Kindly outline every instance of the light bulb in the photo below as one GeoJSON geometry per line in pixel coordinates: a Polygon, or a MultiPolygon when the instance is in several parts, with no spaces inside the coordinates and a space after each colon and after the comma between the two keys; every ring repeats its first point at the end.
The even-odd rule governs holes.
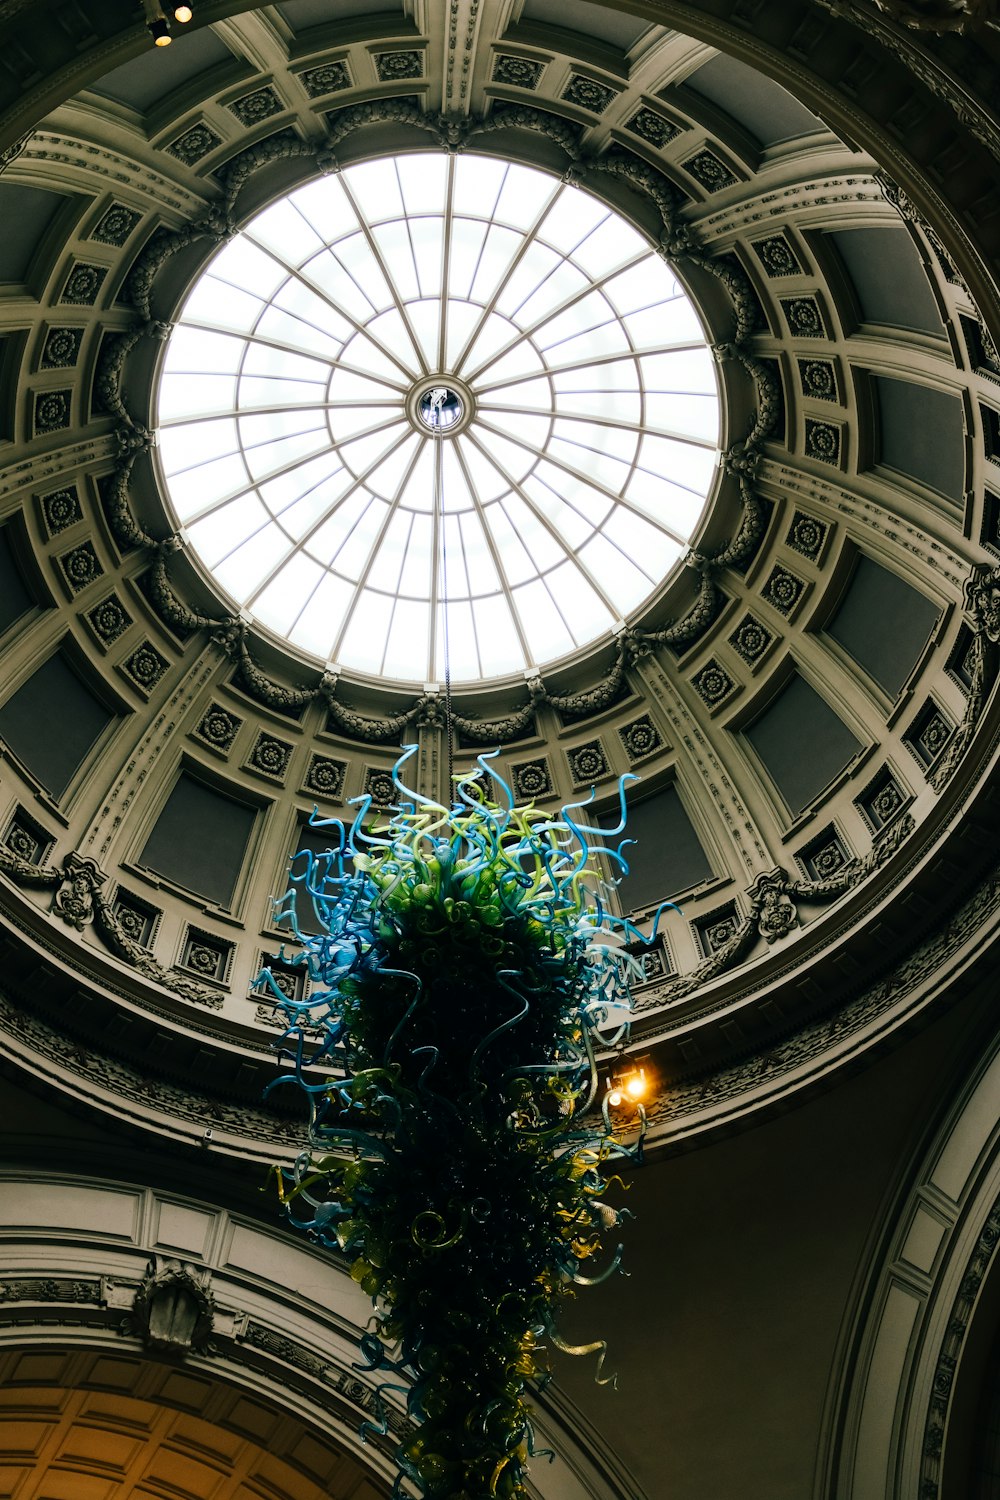
{"type": "Polygon", "coordinates": [[[608,1096],[608,1103],[611,1107],[616,1108],[620,1106],[623,1101],[623,1096],[620,1090],[616,1088],[609,1091],[608,1096]]]}
{"type": "Polygon", "coordinates": [[[193,17],[193,10],[191,5],[187,3],[179,3],[174,8],[174,20],[181,24],[185,24],[191,21],[193,17]]]}
{"type": "Polygon", "coordinates": [[[640,1099],[645,1095],[647,1086],[644,1071],[638,1070],[630,1075],[625,1084],[626,1091],[629,1097],[634,1100],[640,1099]]]}

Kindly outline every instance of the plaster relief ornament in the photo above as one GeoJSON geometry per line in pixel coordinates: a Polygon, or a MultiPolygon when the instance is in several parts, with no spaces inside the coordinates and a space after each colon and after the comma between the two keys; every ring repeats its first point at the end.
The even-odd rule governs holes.
{"type": "Polygon", "coordinates": [[[371,796],[361,797],[353,826],[313,819],[330,834],[330,851],[295,855],[291,890],[279,906],[303,949],[290,963],[308,970],[310,998],[294,1003],[266,968],[257,985],[290,1022],[282,1044],[293,1069],[278,1081],[304,1088],[311,1105],[311,1145],[291,1169],[276,1169],[281,1200],[291,1222],[343,1257],[374,1305],[373,1330],[361,1338],[362,1369],[386,1375],[361,1437],[390,1432],[389,1390],[404,1398],[411,1427],[397,1447],[397,1495],[405,1482],[430,1500],[513,1500],[527,1495],[526,1466],[534,1447],[526,1393],[549,1380],[547,1345],[575,1354],[596,1353],[600,1380],[606,1341],[568,1346],[556,1331],[556,1312],[577,1286],[601,1282],[618,1267],[622,1246],[602,1255],[602,1237],[628,1215],[605,1200],[618,1180],[609,1170],[616,1158],[640,1159],[645,1116],[640,1103],[627,1118],[639,1131],[634,1145],[612,1124],[608,1095],[598,1115],[596,1050],[622,1043],[629,1032],[630,982],[645,980],[636,946],[648,941],[631,924],[606,912],[596,858],[627,872],[617,845],[625,826],[623,777],[620,784],[621,820],[610,830],[589,827],[573,803],[558,816],[514,804],[510,790],[482,755],[478,770],[455,778],[455,803],[448,809],[406,788],[399,772],[418,747],[409,745],[392,773],[396,802],[385,819],[370,823],[371,796]],[[296,892],[310,899],[322,931],[305,936],[295,916],[296,892]],[[503,801],[487,800],[483,772],[503,801]]]}
{"type": "Polygon", "coordinates": [[[177,1260],[154,1255],[136,1293],[131,1313],[123,1326],[123,1331],[138,1334],[148,1350],[182,1356],[189,1351],[200,1353],[210,1352],[209,1340],[213,1329],[214,1299],[210,1292],[210,1271],[177,1260]]]}

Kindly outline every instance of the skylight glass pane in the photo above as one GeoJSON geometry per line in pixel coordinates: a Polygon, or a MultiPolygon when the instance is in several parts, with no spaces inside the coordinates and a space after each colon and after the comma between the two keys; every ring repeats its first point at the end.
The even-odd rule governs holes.
{"type": "Polygon", "coordinates": [[[717,476],[718,406],[715,368],[696,315],[672,273],[638,231],[605,202],[545,172],[486,156],[425,151],[356,164],[302,186],[258,213],[214,258],[189,295],[167,344],[159,386],[157,459],[179,526],[233,600],[301,650],[363,673],[419,682],[443,677],[445,619],[454,681],[523,672],[595,640],[648,598],[682,554],[717,476]]]}

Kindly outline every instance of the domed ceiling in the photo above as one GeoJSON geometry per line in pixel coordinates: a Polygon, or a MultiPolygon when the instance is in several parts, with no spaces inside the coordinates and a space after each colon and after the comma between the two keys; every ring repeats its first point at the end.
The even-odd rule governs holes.
{"type": "Polygon", "coordinates": [[[274,906],[295,851],[326,846],[309,816],[353,817],[359,797],[384,806],[401,743],[416,743],[418,788],[436,797],[483,752],[520,800],[616,807],[618,777],[635,773],[622,904],[641,926],[663,899],[677,903],[646,956],[634,1038],[659,1086],[652,1116],[661,1139],[680,1139],[782,1098],[921,1010],[922,914],[955,908],[955,958],[984,851],[960,810],[983,790],[991,739],[1000,513],[998,365],[947,224],[939,232],[845,129],[850,110],[817,85],[795,97],[757,67],[735,19],[714,45],[618,8],[540,0],[443,6],[290,0],[265,7],[205,3],[169,47],[154,49],[133,15],[79,42],[72,87],[2,158],[2,346],[0,852],[12,922],[46,974],[27,1020],[16,986],[5,1004],[4,1045],[102,1108],[196,1140],[211,1118],[223,1149],[265,1159],[298,1129],[258,1103],[279,1018],[252,985],[263,960],[299,996],[304,974],[282,963],[274,906]],[[95,1049],[82,1064],[53,1024],[85,977],[73,1024],[95,1049]],[[150,1038],[170,1035],[162,1079],[148,1074],[150,1038]]]}

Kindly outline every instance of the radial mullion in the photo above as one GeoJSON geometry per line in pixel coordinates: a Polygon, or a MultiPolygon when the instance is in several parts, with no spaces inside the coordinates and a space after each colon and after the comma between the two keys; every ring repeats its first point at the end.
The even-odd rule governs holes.
{"type": "MultiPolygon", "coordinates": [[[[355,594],[342,623],[333,647],[332,659],[336,660],[345,636],[367,583],[383,540],[399,508],[401,497],[411,477],[420,453],[419,441],[388,505],[387,513],[372,544],[368,559],[355,586],[355,594]]],[[[398,600],[398,579],[395,596],[398,600]]],[[[331,562],[332,567],[335,563],[335,557],[331,562]]],[[[406,433],[407,438],[412,434],[406,433]]]]}
{"type": "MultiPolygon", "coordinates": [[[[491,313],[495,311],[496,304],[517,268],[530,249],[545,217],[561,190],[561,184],[557,184],[556,188],[545,203],[528,230],[519,231],[523,236],[522,242],[480,314],[455,362],[455,373],[461,374],[463,364],[491,313]]],[[[490,218],[490,226],[497,220],[490,218]]]]}
{"type": "MultiPolygon", "coordinates": [[[[294,266],[276,251],[254,239],[251,233],[245,235],[259,250],[266,254],[290,276],[317,296],[342,318],[357,332],[366,338],[400,370],[408,384],[412,379],[412,373],[370,329],[332,299],[322,286],[305,273],[301,267],[294,266]]],[[[366,302],[371,302],[352,274],[338,257],[334,257],[341,269],[357,289],[366,302]]],[[[332,247],[326,247],[329,254],[333,254],[332,247]]],[[[272,300],[267,306],[274,306],[272,300]]]]}
{"type": "MultiPolygon", "coordinates": [[[[392,599],[392,606],[384,643],[379,663],[379,676],[384,675],[386,658],[390,641],[392,637],[396,613],[400,603],[399,580],[397,580],[397,587],[392,599]]],[[[402,568],[404,567],[413,531],[414,514],[410,512],[408,527],[400,568],[400,580],[402,575],[402,568]]]]}
{"type": "Polygon", "coordinates": [[[438,372],[444,372],[446,360],[448,315],[451,300],[449,289],[451,257],[451,248],[454,214],[454,195],[455,155],[449,155],[447,163],[446,188],[444,214],[440,304],[439,309],[438,372]]]}
{"type": "MultiPolygon", "coordinates": [[[[349,181],[342,176],[342,185],[351,207],[358,219],[360,228],[373,258],[385,280],[397,311],[401,318],[421,368],[421,372],[426,375],[429,371],[419,341],[411,324],[405,301],[401,296],[388,266],[383,257],[381,250],[365,217],[361,214],[358,203],[351,190],[349,181]]],[[[409,216],[404,207],[403,217],[409,237],[409,216]]],[[[414,271],[419,288],[419,269],[414,255],[414,271]]]]}
{"type": "MultiPolygon", "coordinates": [[[[589,423],[594,426],[637,433],[640,437],[647,435],[664,437],[693,446],[714,451],[718,445],[713,440],[698,438],[673,429],[640,427],[634,423],[615,418],[558,411],[547,411],[541,408],[506,406],[495,407],[481,404],[478,410],[502,414],[509,413],[517,415],[550,417],[555,420],[589,423]]],[[[626,394],[638,394],[638,392],[627,392],[626,394]]]]}
{"type": "MultiPolygon", "coordinates": [[[[348,487],[326,511],[311,524],[301,538],[294,542],[292,549],[276,567],[272,568],[245,601],[247,605],[252,604],[269,585],[291,558],[301,552],[320,528],[339,511],[350,497],[366,484],[368,477],[382,463],[392,456],[411,434],[407,431],[385,451],[378,456],[348,487]]],[[[280,525],[277,515],[274,520],[280,525]]]]}
{"type": "MultiPolygon", "coordinates": [[[[552,309],[522,329],[493,355],[474,370],[466,373],[463,378],[472,381],[481,372],[513,350],[521,341],[533,339],[536,332],[594,292],[603,290],[605,286],[614,276],[631,269],[649,257],[650,251],[644,247],[633,259],[619,266],[593,281],[587,280],[587,284],[566,298],[552,309]]],[[[563,255],[560,265],[570,263],[586,277],[587,273],[572,260],[572,254],[563,255]]],[[[560,266],[555,266],[546,279],[555,274],[560,266]]],[[[613,304],[609,304],[615,317],[619,316],[614,309],[613,304]]],[[[582,329],[577,336],[592,330],[582,329]]]]}
{"type": "MultiPolygon", "coordinates": [[[[550,452],[535,456],[599,493],[609,501],[622,507],[639,518],[648,521],[680,545],[687,545],[687,538],[627,499],[623,494],[608,487],[590,475],[575,468],[550,452]]],[[[633,461],[630,466],[630,475],[638,470],[664,482],[668,482],[701,498],[699,492],[676,480],[666,481],[662,475],[656,475],[633,461]]],[[[497,435],[517,444],[529,452],[535,452],[513,434],[504,432],[483,420],[483,427],[497,435]]]]}
{"type": "Polygon", "coordinates": [[[466,587],[470,621],[478,673],[481,678],[483,669],[476,612],[474,607],[471,577],[469,572],[464,530],[461,524],[459,513],[455,513],[454,519],[456,531],[458,535],[466,587]]]}
{"type": "MultiPolygon", "coordinates": [[[[513,477],[502,463],[489,452],[470,431],[469,436],[483,455],[503,478],[513,492],[517,494],[560,548],[564,559],[571,560],[588,581],[614,619],[618,614],[618,607],[612,602],[594,573],[581,559],[578,553],[570,553],[558,530],[531,497],[513,477]]],[[[526,551],[530,552],[523,538],[521,539],[526,551]]],[[[540,579],[544,576],[539,570],[536,575],[540,579]]],[[[571,630],[570,636],[576,640],[571,630]]]]}
{"type": "Polygon", "coordinates": [[[479,520],[480,527],[496,570],[526,664],[533,660],[533,654],[528,644],[513,598],[503,561],[489,526],[484,505],[477,491],[463,452],[460,445],[456,443],[456,454],[479,520]]]}
{"type": "Polygon", "coordinates": [[[432,509],[432,527],[431,554],[433,561],[431,572],[429,607],[429,646],[427,680],[433,680],[436,675],[439,587],[439,578],[442,568],[443,501],[441,441],[428,438],[425,442],[433,442],[434,464],[434,501],[432,509]]]}
{"type": "MultiPolygon", "coordinates": [[[[649,347],[641,347],[615,351],[602,355],[589,356],[560,365],[546,365],[543,372],[548,377],[616,363],[622,360],[631,360],[663,354],[705,349],[704,341],[690,340],[649,347]]],[[[524,382],[527,377],[522,373],[485,384],[478,385],[477,389],[483,392],[498,390],[510,385],[524,382]]]]}
{"type": "MultiPolygon", "coordinates": [[[[346,362],[339,356],[330,356],[299,347],[260,333],[236,334],[200,320],[185,319],[182,326],[210,333],[224,334],[229,337],[242,338],[258,346],[310,359],[328,366],[334,371],[346,371],[384,385],[403,394],[409,389],[410,382],[395,382],[387,376],[377,374],[346,362]]],[[[326,332],[305,319],[296,319],[319,332],[326,332]]],[[[296,315],[279,308],[288,317],[295,319],[296,315]]],[[[268,311],[276,305],[271,302],[268,311]]],[[[200,371],[196,373],[218,373],[200,371]]]]}

